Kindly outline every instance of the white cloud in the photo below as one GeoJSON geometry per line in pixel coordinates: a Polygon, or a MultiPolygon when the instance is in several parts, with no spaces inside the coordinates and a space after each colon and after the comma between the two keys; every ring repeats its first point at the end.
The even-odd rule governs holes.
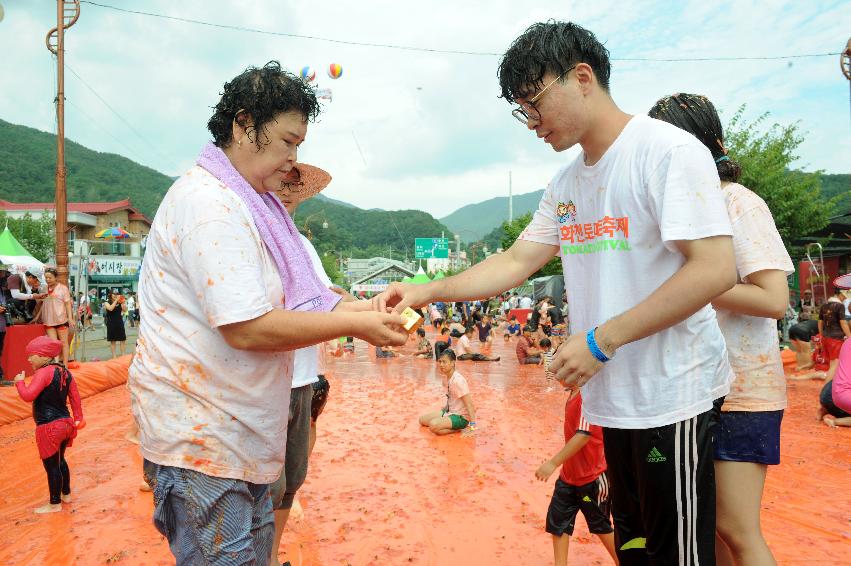
{"type": "MultiPolygon", "coordinates": [[[[465,204],[507,193],[507,172],[512,169],[516,194],[542,188],[558,167],[577,153],[555,154],[510,117],[510,106],[497,97],[496,56],[466,56],[343,45],[313,40],[244,33],[116,12],[84,4],[81,19],[68,33],[68,63],[134,127],[144,142],[71,75],[66,77],[67,97],[89,117],[68,106],[67,136],[94,149],[119,153],[174,176],[186,168],[208,136],[205,125],[223,83],[247,66],[277,59],[294,71],[307,64],[316,67],[319,85],[333,89],[334,99],[310,130],[300,158],[327,168],[335,177],[327,195],[368,208],[420,208],[440,217],[465,204]],[[333,82],[324,73],[330,62],[344,65],[343,78],[333,82]]],[[[389,1],[304,3],[215,1],[177,3],[158,0],[133,5],[134,9],[245,27],[356,41],[499,53],[532,22],[550,18],[572,19],[594,31],[615,57],[702,57],[838,51],[846,40],[841,3],[813,2],[803,11],[800,4],[781,2],[707,4],[692,0],[672,5],[667,2],[540,2],[529,8],[502,0],[486,3],[402,3],[389,1]]],[[[847,173],[849,153],[847,86],[833,57],[787,61],[711,63],[614,62],[612,83],[615,100],[628,112],[645,113],[658,97],[678,90],[707,94],[727,117],[745,102],[751,117],[767,111],[781,124],[799,121],[808,138],[800,149],[801,165],[847,173]]],[[[5,87],[0,91],[0,118],[53,131],[51,58],[44,47],[43,36],[53,24],[54,12],[50,3],[4,2],[7,17],[0,25],[0,69],[5,87]]]]}

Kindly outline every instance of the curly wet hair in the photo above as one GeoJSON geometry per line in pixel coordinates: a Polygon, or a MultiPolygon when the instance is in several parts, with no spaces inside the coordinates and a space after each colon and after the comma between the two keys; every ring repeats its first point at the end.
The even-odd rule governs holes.
{"type": "Polygon", "coordinates": [[[206,125],[212,134],[216,147],[227,148],[233,141],[232,124],[235,119],[240,126],[245,127],[248,137],[259,148],[270,143],[265,127],[277,114],[292,111],[300,112],[307,121],[314,121],[320,112],[320,107],[313,88],[294,74],[282,69],[278,61],[270,61],[261,68],[249,67],[239,75],[225,84],[220,100],[214,108],[215,112],[206,125]]]}
{"type": "Polygon", "coordinates": [[[577,63],[586,63],[591,67],[601,87],[608,93],[611,68],[608,50],[600,43],[592,32],[572,22],[550,20],[533,24],[511,44],[501,60],[498,71],[498,76],[501,89],[501,97],[512,103],[517,99],[529,98],[531,94],[543,87],[543,78],[546,72],[558,77],[577,63]]]}
{"type": "Polygon", "coordinates": [[[684,93],[676,93],[658,100],[648,113],[650,117],[664,121],[690,133],[703,143],[710,151],[715,162],[720,180],[728,182],[738,182],[743,171],[740,164],[727,156],[727,150],[724,144],[723,128],[717,112],[711,101],[703,95],[684,93]]]}

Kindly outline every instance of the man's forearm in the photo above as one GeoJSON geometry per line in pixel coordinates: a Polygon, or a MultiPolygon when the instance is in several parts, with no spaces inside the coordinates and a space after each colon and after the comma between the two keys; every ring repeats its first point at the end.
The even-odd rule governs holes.
{"type": "Polygon", "coordinates": [[[553,257],[556,247],[537,244],[521,243],[522,248],[516,244],[502,253],[489,256],[488,258],[457,275],[427,284],[432,300],[457,301],[476,300],[495,296],[522,283],[532,274],[553,257]],[[536,255],[529,255],[532,250],[536,251],[536,255]]]}
{"type": "Polygon", "coordinates": [[[683,267],[647,298],[633,308],[602,324],[598,329],[596,335],[597,342],[606,353],[611,353],[620,347],[654,334],[684,320],[705,306],[714,298],[730,289],[736,282],[735,265],[722,259],[719,264],[714,257],[686,261],[683,267]]]}

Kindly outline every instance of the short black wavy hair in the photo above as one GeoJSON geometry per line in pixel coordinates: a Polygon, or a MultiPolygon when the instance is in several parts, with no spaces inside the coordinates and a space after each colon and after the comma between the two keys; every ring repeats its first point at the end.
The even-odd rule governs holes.
{"type": "Polygon", "coordinates": [[[214,108],[215,112],[206,125],[212,134],[216,147],[227,148],[233,142],[232,125],[234,120],[245,127],[249,119],[253,121],[253,125],[246,128],[249,137],[259,148],[271,142],[265,134],[265,125],[274,119],[277,114],[292,111],[299,111],[307,121],[314,121],[320,112],[320,106],[313,88],[300,78],[281,68],[278,61],[270,61],[261,68],[250,67],[233,79],[225,84],[220,100],[214,108]],[[262,136],[252,134],[259,131],[262,136]]]}
{"type": "Polygon", "coordinates": [[[558,77],[577,63],[586,63],[591,67],[601,87],[608,93],[611,68],[608,50],[599,42],[593,33],[574,23],[550,20],[533,24],[511,44],[501,60],[498,72],[502,98],[513,104],[516,99],[524,98],[543,87],[543,77],[547,72],[558,77]]]}

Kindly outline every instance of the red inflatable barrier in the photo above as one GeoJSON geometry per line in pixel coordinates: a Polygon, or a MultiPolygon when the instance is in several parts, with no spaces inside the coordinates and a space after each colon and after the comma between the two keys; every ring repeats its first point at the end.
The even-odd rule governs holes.
{"type": "MultiPolygon", "coordinates": [[[[86,398],[126,382],[131,356],[129,355],[107,361],[82,363],[79,368],[70,370],[77,384],[81,398],[86,398]]],[[[0,425],[8,424],[21,419],[30,417],[32,413],[32,405],[21,400],[15,387],[2,387],[0,391],[0,425]]],[[[26,375],[32,375],[32,367],[28,363],[26,375]]],[[[14,375],[7,375],[9,379],[13,379],[14,375]]]]}

